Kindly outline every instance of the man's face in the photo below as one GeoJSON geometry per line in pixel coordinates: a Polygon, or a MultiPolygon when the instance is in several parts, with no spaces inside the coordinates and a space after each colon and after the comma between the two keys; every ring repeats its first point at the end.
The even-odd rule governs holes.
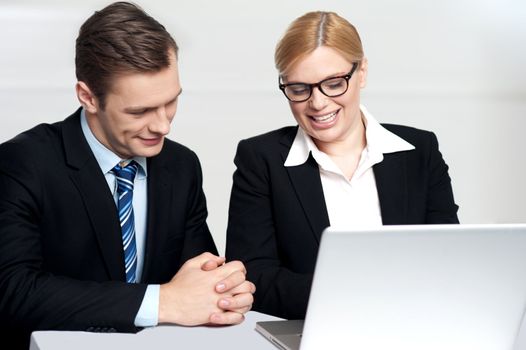
{"type": "Polygon", "coordinates": [[[116,76],[113,80],[110,88],[106,96],[106,105],[103,110],[96,106],[95,113],[87,113],[89,126],[97,139],[109,149],[123,159],[128,159],[135,156],[150,157],[157,155],[162,149],[164,138],[169,132],[171,123],[176,113],[178,98],[182,90],[180,84],[175,54],[170,52],[170,65],[159,72],[151,73],[133,73],[116,76]]]}

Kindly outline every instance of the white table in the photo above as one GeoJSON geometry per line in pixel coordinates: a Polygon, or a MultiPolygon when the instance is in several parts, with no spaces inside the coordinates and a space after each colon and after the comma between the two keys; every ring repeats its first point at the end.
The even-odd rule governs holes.
{"type": "Polygon", "coordinates": [[[200,349],[213,350],[217,349],[242,350],[271,350],[276,348],[255,330],[256,321],[279,320],[279,318],[252,311],[245,315],[245,320],[241,325],[218,327],[186,327],[171,325],[163,325],[145,329],[135,334],[113,333],[95,333],[75,331],[40,331],[32,332],[30,350],[68,350],[72,349],[79,350],[97,350],[110,349],[114,350],[121,349],[131,350],[140,349],[200,349]]]}

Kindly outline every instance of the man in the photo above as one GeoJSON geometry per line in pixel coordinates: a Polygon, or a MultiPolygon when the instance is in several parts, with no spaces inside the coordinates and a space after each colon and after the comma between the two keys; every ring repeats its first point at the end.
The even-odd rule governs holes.
{"type": "Polygon", "coordinates": [[[252,304],[254,285],[245,280],[245,267],[239,262],[226,262],[219,256],[206,223],[207,213],[199,161],[193,152],[181,145],[166,139],[181,91],[177,63],[178,46],[162,25],[131,3],[117,2],[95,13],[82,25],[76,44],[77,95],[82,107],[62,122],[40,125],[0,145],[0,326],[3,344],[15,344],[14,348],[27,348],[31,331],[48,329],[105,332],[136,332],[142,327],[166,323],[186,325],[239,323],[252,304]]]}

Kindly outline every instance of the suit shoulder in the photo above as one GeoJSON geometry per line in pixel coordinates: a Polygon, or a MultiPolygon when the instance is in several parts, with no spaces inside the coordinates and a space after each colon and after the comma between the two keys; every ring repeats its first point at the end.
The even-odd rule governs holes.
{"type": "Polygon", "coordinates": [[[291,143],[294,138],[298,130],[298,126],[287,126],[272,131],[261,134],[245,139],[241,140],[240,144],[241,143],[256,145],[261,145],[266,146],[288,139],[291,143]]]}
{"type": "Polygon", "coordinates": [[[4,157],[10,157],[19,155],[26,159],[33,157],[40,157],[41,154],[48,154],[47,151],[51,148],[55,148],[60,142],[60,122],[53,124],[40,124],[17,135],[11,139],[1,144],[0,145],[0,156],[3,160],[4,157]]]}
{"type": "Polygon", "coordinates": [[[272,162],[281,161],[281,157],[275,155],[285,152],[288,152],[297,133],[298,126],[288,126],[241,140],[238,144],[234,162],[238,167],[241,163],[252,162],[272,162]]]}

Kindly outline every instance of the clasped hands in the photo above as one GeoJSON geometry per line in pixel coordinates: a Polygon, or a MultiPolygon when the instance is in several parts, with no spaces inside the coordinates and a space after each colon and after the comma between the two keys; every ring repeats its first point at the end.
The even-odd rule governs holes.
{"type": "Polygon", "coordinates": [[[253,302],[254,284],[246,280],[246,270],[243,264],[238,261],[225,262],[225,258],[216,256],[210,253],[204,253],[186,261],[171,281],[160,286],[159,323],[171,323],[188,326],[207,324],[224,325],[241,323],[244,319],[244,314],[250,310],[253,302]]]}

